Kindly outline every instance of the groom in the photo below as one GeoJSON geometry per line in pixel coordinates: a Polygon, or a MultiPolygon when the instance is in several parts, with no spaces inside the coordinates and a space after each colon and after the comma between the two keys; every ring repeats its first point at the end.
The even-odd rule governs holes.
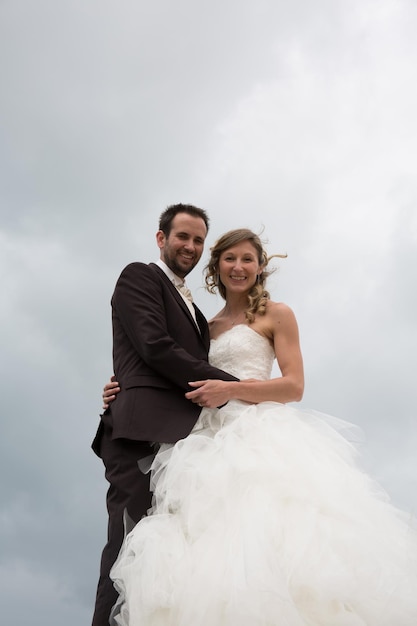
{"type": "Polygon", "coordinates": [[[121,389],[116,401],[103,413],[92,447],[96,454],[104,461],[106,478],[110,484],[107,495],[108,523],[108,540],[102,555],[93,626],[108,626],[110,611],[118,596],[108,575],[116,559],[124,537],[124,522],[136,523],[146,514],[151,502],[148,467],[154,453],[154,443],[173,443],[187,436],[192,429],[201,410],[199,406],[185,398],[189,381],[208,379],[237,380],[232,376],[208,364],[209,335],[207,322],[200,310],[193,304],[185,290],[184,280],[201,258],[209,224],[208,216],[204,210],[189,204],[177,204],[168,207],[161,215],[156,240],[161,254],[157,264],[132,263],[123,270],[118,280],[112,297],[113,353],[114,372],[121,389]]]}

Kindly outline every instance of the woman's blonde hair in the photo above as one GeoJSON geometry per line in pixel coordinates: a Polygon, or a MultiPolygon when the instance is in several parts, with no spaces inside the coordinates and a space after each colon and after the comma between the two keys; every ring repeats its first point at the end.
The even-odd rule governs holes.
{"type": "Polygon", "coordinates": [[[256,251],[261,271],[256,282],[248,293],[248,306],[245,312],[246,318],[249,324],[253,322],[256,314],[261,315],[265,314],[267,301],[270,299],[270,294],[265,288],[266,279],[273,272],[266,269],[271,258],[277,257],[284,258],[288,255],[277,254],[268,257],[259,236],[249,229],[242,228],[231,230],[222,235],[210,249],[211,254],[208,263],[205,268],[205,279],[206,287],[209,292],[214,294],[217,290],[223,299],[226,299],[226,290],[219,277],[219,262],[221,254],[232,247],[247,240],[252,244],[256,251]]]}

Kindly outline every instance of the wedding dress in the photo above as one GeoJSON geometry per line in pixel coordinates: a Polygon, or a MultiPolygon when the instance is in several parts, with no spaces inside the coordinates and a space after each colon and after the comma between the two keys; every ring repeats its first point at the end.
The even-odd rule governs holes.
{"type": "MultiPolygon", "coordinates": [[[[393,507],[383,490],[356,465],[356,449],[343,432],[348,423],[272,401],[254,405],[232,400],[221,409],[204,409],[191,435],[176,444],[162,446],[152,466],[153,508],[127,536],[111,576],[120,595],[111,623],[120,626],[417,626],[417,537],[411,519],[393,507]]],[[[269,379],[275,353],[267,340],[246,325],[238,325],[211,342],[210,363],[242,378],[269,379]]]]}

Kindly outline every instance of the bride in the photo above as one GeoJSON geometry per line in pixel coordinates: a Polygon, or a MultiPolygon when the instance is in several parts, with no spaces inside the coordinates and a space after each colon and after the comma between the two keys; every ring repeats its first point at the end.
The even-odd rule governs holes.
{"type": "MultiPolygon", "coordinates": [[[[303,396],[303,372],[296,319],[289,306],[271,301],[265,287],[268,259],[258,236],[243,228],[225,233],[212,248],[205,279],[209,291],[219,291],[226,305],[210,322],[211,344],[209,362],[241,379],[240,383],[212,380],[194,381],[186,398],[204,407],[191,435],[175,444],[162,444],[151,466],[152,508],[127,536],[110,575],[120,596],[110,622],[118,626],[413,626],[417,625],[417,535],[404,514],[393,507],[380,487],[356,465],[356,449],[341,433],[349,425],[339,420],[285,405],[286,400],[303,396]],[[282,376],[270,379],[273,362],[276,357],[282,376]]],[[[103,398],[110,398],[115,385],[108,384],[103,398]]]]}

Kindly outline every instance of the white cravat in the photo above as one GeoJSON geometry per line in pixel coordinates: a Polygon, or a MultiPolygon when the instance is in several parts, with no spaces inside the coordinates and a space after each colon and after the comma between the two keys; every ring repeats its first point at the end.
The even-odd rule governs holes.
{"type": "Polygon", "coordinates": [[[182,297],[194,320],[197,325],[195,310],[193,305],[193,301],[191,292],[186,286],[184,282],[180,283],[174,279],[172,281],[174,285],[177,289],[182,297]]]}
{"type": "Polygon", "coordinates": [[[177,284],[175,285],[177,288],[186,299],[191,303],[193,303],[193,299],[191,291],[188,288],[184,283],[180,284],[177,284]]]}
{"type": "Polygon", "coordinates": [[[181,278],[175,275],[169,267],[160,259],[156,263],[163,271],[177,289],[179,292],[190,312],[195,322],[198,329],[200,330],[196,319],[196,315],[192,297],[190,290],[186,286],[184,281],[181,281],[181,278]]]}

